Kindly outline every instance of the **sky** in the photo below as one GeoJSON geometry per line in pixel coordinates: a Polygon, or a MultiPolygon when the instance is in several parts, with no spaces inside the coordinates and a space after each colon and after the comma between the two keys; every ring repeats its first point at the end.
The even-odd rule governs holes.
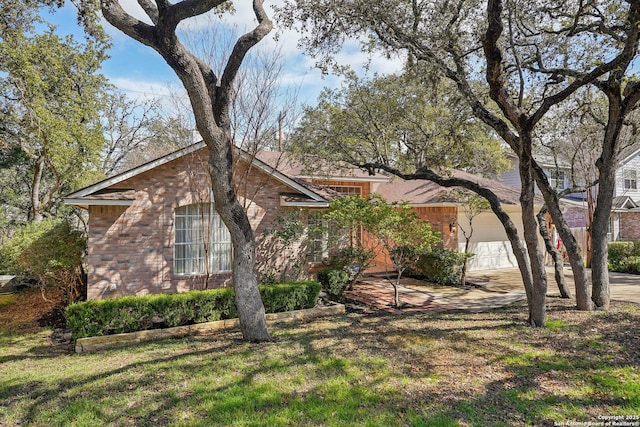
{"type": "MultiPolygon", "coordinates": [[[[174,73],[156,52],[125,35],[103,20],[104,26],[111,38],[113,45],[109,51],[110,58],[104,62],[102,72],[117,88],[133,98],[150,96],[161,97],[170,97],[169,85],[181,86],[174,73]]],[[[298,93],[296,102],[300,105],[315,105],[318,96],[324,86],[334,88],[339,87],[340,79],[334,75],[324,76],[314,66],[315,60],[305,54],[298,46],[299,36],[293,31],[281,29],[274,23],[276,27],[258,46],[266,48],[280,48],[283,56],[284,66],[280,81],[283,90],[289,89],[298,93]]],[[[361,75],[366,74],[364,68],[370,59],[368,76],[373,73],[386,74],[400,71],[403,62],[399,59],[388,59],[381,56],[370,58],[359,50],[358,42],[351,42],[344,46],[337,58],[339,64],[349,64],[361,75]]],[[[77,24],[75,7],[68,2],[66,6],[47,18],[52,23],[58,26],[60,33],[65,34],[71,33],[82,38],[82,31],[77,24]]],[[[240,32],[248,31],[255,22],[250,0],[234,1],[235,14],[225,17],[225,21],[237,27],[240,32]]],[[[135,0],[120,0],[124,8],[136,18],[149,22],[135,0]]],[[[274,15],[272,6],[277,0],[266,0],[265,6],[270,16],[274,15]]],[[[194,28],[203,25],[210,25],[204,20],[196,20],[192,22],[194,28]]]]}

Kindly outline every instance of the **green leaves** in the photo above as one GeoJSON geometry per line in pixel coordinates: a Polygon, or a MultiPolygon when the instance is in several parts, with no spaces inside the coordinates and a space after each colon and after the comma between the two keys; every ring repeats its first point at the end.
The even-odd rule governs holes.
{"type": "Polygon", "coordinates": [[[25,156],[21,161],[30,171],[20,177],[27,182],[23,185],[31,191],[30,209],[37,217],[48,211],[59,199],[59,193],[70,191],[85,183],[87,174],[95,178],[104,141],[99,116],[108,83],[104,76],[97,73],[105,57],[104,46],[94,42],[79,43],[71,36],[60,38],[53,27],[41,34],[10,32],[0,39],[0,94],[3,125],[0,131],[0,136],[8,143],[7,150],[15,150],[17,146],[25,156]]]}
{"type": "Polygon", "coordinates": [[[364,80],[349,74],[342,90],[326,90],[322,92],[317,107],[305,109],[303,118],[293,137],[293,151],[301,157],[311,153],[328,161],[345,161],[352,164],[381,163],[402,171],[412,171],[423,166],[437,169],[460,168],[473,173],[488,174],[500,172],[507,167],[499,142],[491,135],[480,121],[473,118],[471,112],[465,105],[457,91],[437,75],[412,71],[400,76],[393,75],[364,80]]]}

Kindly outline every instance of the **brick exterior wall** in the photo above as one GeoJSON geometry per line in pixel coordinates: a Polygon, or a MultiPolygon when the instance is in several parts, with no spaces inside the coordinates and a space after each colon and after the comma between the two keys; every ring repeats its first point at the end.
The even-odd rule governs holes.
{"type": "Polygon", "coordinates": [[[451,230],[450,224],[455,223],[457,219],[457,206],[450,206],[448,207],[418,207],[414,208],[420,218],[428,220],[430,222],[433,229],[441,233],[443,243],[441,248],[454,250],[458,250],[457,244],[458,240],[457,232],[458,232],[457,228],[452,231],[451,230]]]}
{"type": "MultiPolygon", "coordinates": [[[[208,201],[209,178],[206,167],[206,150],[201,150],[142,173],[117,184],[114,188],[135,189],[136,199],[131,206],[90,206],[89,213],[88,260],[88,299],[98,299],[118,296],[176,292],[205,288],[205,276],[188,276],[173,274],[174,210],[180,206],[208,201]]],[[[254,167],[248,174],[240,167],[237,174],[238,194],[245,206],[257,239],[261,240],[264,231],[273,226],[276,217],[281,214],[279,193],[293,190],[254,167]]],[[[230,273],[210,276],[207,284],[209,288],[230,285],[230,273]]],[[[290,259],[294,257],[291,253],[275,253],[276,265],[284,257],[290,259]]],[[[265,252],[264,247],[257,252],[274,258],[274,254],[265,252]]]]}
{"type": "Polygon", "coordinates": [[[620,214],[620,232],[618,240],[629,241],[636,240],[640,240],[640,212],[624,212],[620,214]]]}
{"type": "Polygon", "coordinates": [[[587,217],[586,219],[587,212],[586,208],[570,207],[563,212],[564,217],[566,221],[570,228],[577,228],[586,227],[587,223],[587,217]]]}

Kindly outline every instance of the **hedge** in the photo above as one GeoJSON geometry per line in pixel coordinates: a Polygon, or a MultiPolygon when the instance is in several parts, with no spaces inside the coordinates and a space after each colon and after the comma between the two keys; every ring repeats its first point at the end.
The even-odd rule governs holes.
{"type": "Polygon", "coordinates": [[[612,271],[635,274],[640,274],[640,241],[633,242],[612,242],[608,243],[608,268],[612,271]]]}
{"type": "MultiPolygon", "coordinates": [[[[133,296],[83,302],[70,305],[66,310],[66,321],[74,339],[138,331],[166,327],[172,327],[213,321],[238,317],[234,299],[234,288],[220,288],[211,290],[141,296],[133,296]]],[[[318,282],[308,281],[266,285],[260,285],[259,290],[267,313],[281,312],[314,307],[316,303],[321,287],[318,282]]]]}

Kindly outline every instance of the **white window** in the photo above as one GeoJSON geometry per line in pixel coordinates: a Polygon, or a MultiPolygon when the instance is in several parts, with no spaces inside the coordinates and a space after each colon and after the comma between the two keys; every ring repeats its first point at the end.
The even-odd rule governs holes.
{"type": "Polygon", "coordinates": [[[327,222],[323,217],[325,211],[309,211],[308,216],[307,228],[308,238],[308,246],[307,251],[308,257],[308,261],[312,263],[320,263],[329,257],[329,232],[327,222]]]}
{"type": "Polygon", "coordinates": [[[202,274],[207,273],[208,264],[208,273],[212,274],[222,272],[227,272],[231,270],[231,241],[229,232],[219,216],[215,211],[210,203],[188,205],[176,208],[175,215],[174,273],[179,275],[202,274]]]}
{"type": "Polygon", "coordinates": [[[566,188],[565,179],[565,172],[560,170],[555,169],[550,171],[549,178],[549,183],[552,189],[561,190],[566,188]]]}
{"type": "Polygon", "coordinates": [[[362,193],[362,188],[358,186],[329,186],[327,187],[345,196],[350,196],[361,195],[362,193]]]}
{"type": "Polygon", "coordinates": [[[625,169],[623,173],[624,175],[624,188],[628,190],[630,189],[632,190],[636,190],[637,188],[637,171],[634,169],[625,169]]]}

